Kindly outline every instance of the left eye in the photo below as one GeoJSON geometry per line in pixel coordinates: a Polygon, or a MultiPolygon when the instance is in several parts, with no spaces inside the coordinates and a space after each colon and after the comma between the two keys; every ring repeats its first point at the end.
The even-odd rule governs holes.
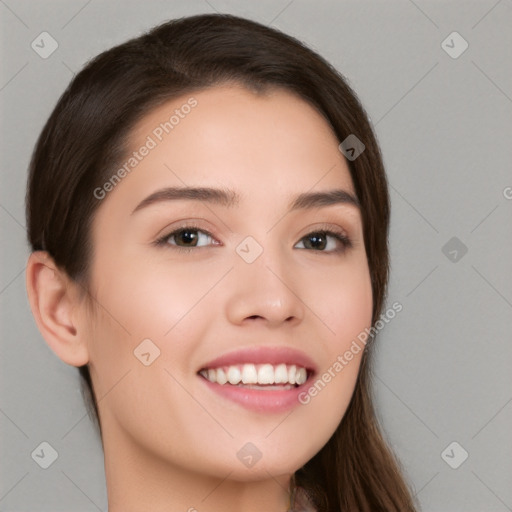
{"type": "Polygon", "coordinates": [[[303,245],[300,247],[294,246],[300,249],[308,249],[323,252],[334,252],[341,251],[346,248],[351,246],[350,240],[344,234],[331,231],[324,231],[312,232],[305,236],[299,243],[303,245]],[[338,245],[341,244],[341,249],[338,245]]]}

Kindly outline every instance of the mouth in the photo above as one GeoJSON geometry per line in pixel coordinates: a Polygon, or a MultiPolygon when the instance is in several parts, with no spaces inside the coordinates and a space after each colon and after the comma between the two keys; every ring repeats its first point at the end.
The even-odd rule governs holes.
{"type": "Polygon", "coordinates": [[[304,353],[288,347],[252,347],[226,354],[205,364],[197,371],[197,375],[210,391],[222,399],[230,402],[225,404],[232,408],[233,402],[245,408],[261,413],[283,412],[301,404],[298,397],[307,387],[317,372],[316,367],[312,360],[304,353]]]}

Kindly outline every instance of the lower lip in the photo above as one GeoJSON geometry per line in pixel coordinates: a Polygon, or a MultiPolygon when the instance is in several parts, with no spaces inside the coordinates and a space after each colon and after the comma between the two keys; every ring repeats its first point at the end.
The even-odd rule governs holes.
{"type": "Polygon", "coordinates": [[[211,390],[228,399],[241,405],[246,408],[257,412],[274,413],[284,412],[291,409],[296,406],[300,405],[299,394],[305,390],[310,380],[309,378],[304,384],[290,389],[276,390],[277,389],[267,390],[253,389],[228,384],[224,385],[213,383],[201,376],[199,377],[211,390]]]}

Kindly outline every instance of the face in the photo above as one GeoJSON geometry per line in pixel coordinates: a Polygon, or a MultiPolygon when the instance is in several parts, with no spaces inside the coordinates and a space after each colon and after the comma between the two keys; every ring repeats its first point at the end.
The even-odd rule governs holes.
{"type": "Polygon", "coordinates": [[[238,86],[220,86],[178,98],[149,113],[135,128],[129,142],[135,154],[127,155],[125,169],[95,194],[102,198],[92,230],[94,253],[91,269],[91,292],[96,300],[88,334],[89,364],[99,400],[106,456],[128,452],[177,470],[227,475],[240,481],[293,473],[316,454],[336,430],[349,403],[356,382],[362,351],[343,357],[360,332],[371,325],[372,295],[361,220],[350,175],[336,138],[326,121],[307,103],[288,92],[277,90],[260,97],[238,86]]]}

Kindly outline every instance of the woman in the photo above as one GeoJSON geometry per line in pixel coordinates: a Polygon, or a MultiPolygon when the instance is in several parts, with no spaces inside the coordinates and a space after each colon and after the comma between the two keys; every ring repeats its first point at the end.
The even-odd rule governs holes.
{"type": "Polygon", "coordinates": [[[78,368],[103,440],[109,512],[137,510],[260,511],[413,511],[415,506],[396,462],[379,432],[369,390],[370,357],[374,336],[366,336],[382,313],[388,277],[389,198],[381,154],[362,106],[341,76],[322,58],[291,37],[257,23],[228,15],[202,15],[171,21],[96,57],[72,80],[43,129],[32,157],[27,196],[28,235],[32,250],[27,267],[27,288],[34,317],[45,340],[61,360],[78,368]]]}

